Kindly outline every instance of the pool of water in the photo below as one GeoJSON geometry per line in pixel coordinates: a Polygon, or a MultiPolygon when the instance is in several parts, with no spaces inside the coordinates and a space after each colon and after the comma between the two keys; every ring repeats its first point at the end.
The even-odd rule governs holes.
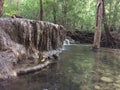
{"type": "Polygon", "coordinates": [[[99,52],[93,52],[91,48],[93,46],[89,45],[70,45],[63,48],[65,49],[60,55],[60,59],[56,62],[58,63],[49,66],[43,69],[42,71],[33,73],[33,74],[26,75],[7,80],[1,80],[0,83],[0,90],[120,90],[120,50],[116,49],[101,48],[99,52]]]}

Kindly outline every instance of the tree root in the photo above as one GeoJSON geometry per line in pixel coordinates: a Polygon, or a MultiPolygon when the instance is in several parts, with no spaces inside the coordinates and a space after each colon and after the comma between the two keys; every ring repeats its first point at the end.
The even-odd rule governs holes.
{"type": "Polygon", "coordinates": [[[32,73],[38,71],[51,64],[54,63],[52,60],[48,60],[36,66],[32,67],[24,68],[16,70],[16,75],[18,76],[27,74],[32,73]]]}

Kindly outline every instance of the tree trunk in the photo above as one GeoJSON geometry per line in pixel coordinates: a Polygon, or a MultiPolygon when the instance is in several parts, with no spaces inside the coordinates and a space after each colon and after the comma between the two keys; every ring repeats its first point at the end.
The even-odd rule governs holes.
{"type": "Polygon", "coordinates": [[[65,26],[66,28],[67,24],[66,26],[67,22],[66,18],[67,16],[67,7],[66,0],[63,0],[62,7],[62,22],[63,26],[65,26]]]}
{"type": "Polygon", "coordinates": [[[57,18],[56,13],[57,15],[57,11],[54,5],[53,8],[53,15],[55,25],[57,22],[57,18]]]}
{"type": "Polygon", "coordinates": [[[33,73],[33,72],[38,71],[53,63],[53,61],[49,61],[51,60],[47,61],[41,64],[38,64],[37,66],[25,68],[20,69],[16,71],[17,76],[18,76],[26,74],[33,73]]]}
{"type": "Polygon", "coordinates": [[[103,1],[103,18],[104,22],[103,20],[104,24],[104,28],[106,35],[106,46],[114,47],[116,43],[110,32],[110,29],[108,25],[105,11],[105,6],[104,2],[105,4],[104,0],[103,1]]]}
{"type": "Polygon", "coordinates": [[[3,8],[4,0],[0,0],[0,18],[2,16],[3,8]]]}
{"type": "Polygon", "coordinates": [[[18,12],[19,10],[19,0],[16,1],[17,7],[18,12]]]}
{"type": "Polygon", "coordinates": [[[43,7],[42,0],[40,0],[40,19],[42,22],[43,18],[43,7]]]}
{"type": "Polygon", "coordinates": [[[96,21],[95,30],[94,41],[93,45],[93,49],[99,49],[100,47],[101,33],[101,27],[103,14],[103,0],[98,0],[97,3],[96,17],[96,21]]]}

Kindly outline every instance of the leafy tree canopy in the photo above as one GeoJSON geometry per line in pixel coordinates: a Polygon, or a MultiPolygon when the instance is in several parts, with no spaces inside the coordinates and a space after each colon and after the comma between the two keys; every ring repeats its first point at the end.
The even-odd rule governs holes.
{"type": "MultiPolygon", "coordinates": [[[[68,30],[72,30],[76,29],[81,30],[94,31],[95,18],[96,6],[96,0],[43,0],[43,19],[44,21],[55,22],[58,24],[64,25],[65,26],[68,30]],[[64,21],[64,24],[63,23],[64,21]]],[[[4,10],[3,17],[9,17],[13,14],[17,14],[29,19],[34,19],[38,20],[39,19],[40,11],[40,4],[39,0],[5,0],[4,3],[4,10]]],[[[109,23],[108,23],[111,28],[119,31],[120,27],[119,22],[120,24],[120,18],[119,20],[120,14],[120,1],[118,0],[105,0],[105,4],[107,19],[109,23]]]]}

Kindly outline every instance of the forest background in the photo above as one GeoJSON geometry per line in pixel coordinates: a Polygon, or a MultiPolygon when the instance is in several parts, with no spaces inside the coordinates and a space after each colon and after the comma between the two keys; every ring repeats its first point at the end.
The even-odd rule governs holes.
{"type": "MultiPolygon", "coordinates": [[[[67,29],[68,30],[75,30],[90,31],[94,31],[95,26],[96,8],[96,0],[42,0],[43,12],[43,20],[46,21],[52,22],[58,24],[65,26],[67,29]]],[[[9,17],[15,14],[22,16],[25,18],[39,20],[40,16],[40,0],[6,0],[4,1],[4,5],[3,16],[1,17],[9,17]]],[[[120,30],[120,18],[119,20],[120,14],[120,5],[119,0],[105,0],[105,6],[106,14],[108,25],[111,31],[115,31],[119,32],[120,30]]]]}

